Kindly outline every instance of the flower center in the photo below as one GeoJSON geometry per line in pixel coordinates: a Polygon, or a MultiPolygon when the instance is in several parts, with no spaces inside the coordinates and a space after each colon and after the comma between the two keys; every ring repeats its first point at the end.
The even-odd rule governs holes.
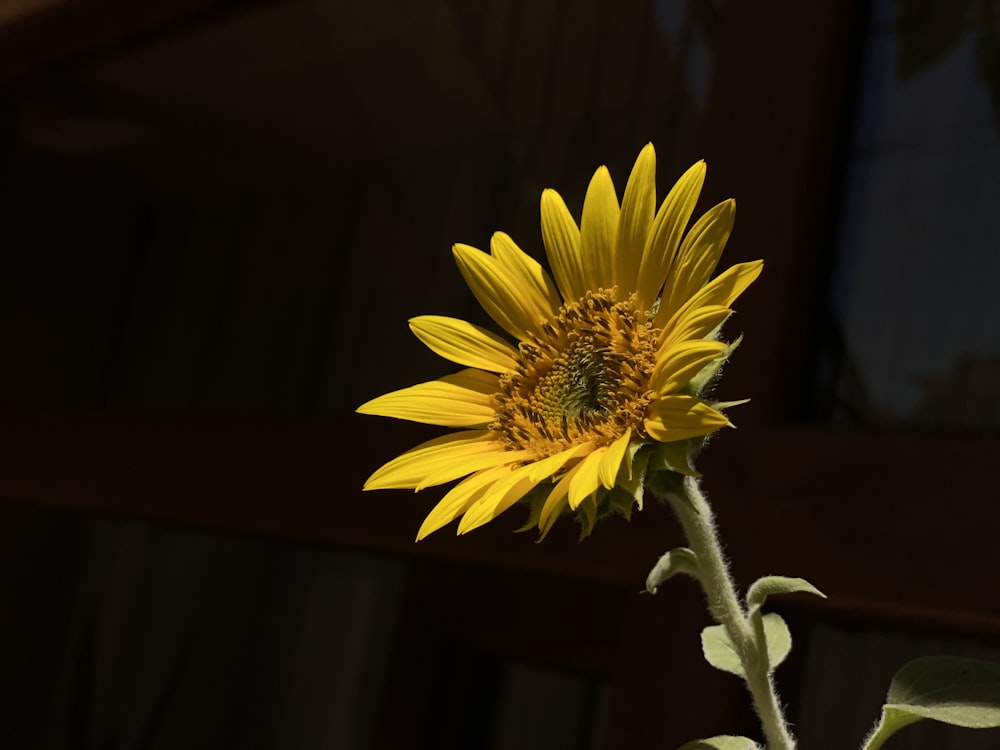
{"type": "Polygon", "coordinates": [[[500,434],[512,450],[528,449],[541,458],[587,441],[599,446],[608,445],[630,428],[639,436],[644,436],[643,417],[653,394],[648,388],[657,350],[657,330],[652,327],[649,314],[635,310],[635,294],[619,302],[616,289],[598,289],[577,301],[564,304],[554,320],[543,323],[543,335],[520,342],[517,369],[500,378],[500,391],[495,396],[496,419],[489,427],[500,434]]]}

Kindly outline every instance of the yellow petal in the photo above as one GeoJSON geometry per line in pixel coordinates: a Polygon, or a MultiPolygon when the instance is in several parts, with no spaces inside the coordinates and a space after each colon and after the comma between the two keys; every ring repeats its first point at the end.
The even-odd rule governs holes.
{"type": "Polygon", "coordinates": [[[574,511],[584,499],[597,490],[600,484],[598,474],[602,459],[607,451],[606,447],[596,449],[580,462],[579,468],[569,486],[569,505],[574,511]]]}
{"type": "Polygon", "coordinates": [[[423,443],[393,459],[374,472],[364,485],[365,490],[397,488],[416,489],[420,487],[448,481],[500,462],[516,462],[522,453],[506,451],[503,443],[495,439],[495,433],[485,430],[451,433],[423,443]],[[443,471],[450,471],[454,475],[428,484],[427,478],[443,471]]]}
{"type": "Polygon", "coordinates": [[[456,244],[453,248],[453,253],[460,271],[468,286],[485,311],[505,330],[519,339],[524,339],[529,334],[540,333],[540,321],[551,316],[535,307],[531,289],[527,287],[496,258],[468,245],[456,244]]]}
{"type": "Polygon", "coordinates": [[[699,372],[728,347],[722,342],[711,340],[694,340],[680,343],[668,351],[664,357],[658,361],[650,381],[650,388],[660,395],[664,395],[675,392],[684,386],[699,372]]]}
{"type": "Polygon", "coordinates": [[[570,460],[587,455],[594,450],[594,444],[590,442],[584,442],[540,460],[533,462],[530,467],[530,476],[537,483],[558,473],[570,460]]]}
{"type": "Polygon", "coordinates": [[[431,533],[450,523],[475,503],[491,485],[512,471],[512,465],[502,465],[474,474],[452,488],[431,511],[423,522],[416,537],[418,542],[431,533]]]}
{"type": "Polygon", "coordinates": [[[498,376],[476,369],[466,369],[456,374],[388,393],[364,404],[357,409],[358,413],[391,417],[417,422],[452,427],[467,427],[484,426],[494,419],[495,412],[490,399],[498,390],[498,376]]]}
{"type": "Polygon", "coordinates": [[[573,302],[583,297],[587,290],[587,286],[581,262],[580,231],[560,195],[552,189],[547,189],[542,192],[541,203],[541,225],[543,241],[554,278],[564,300],[573,302]]]}
{"type": "Polygon", "coordinates": [[[563,508],[568,506],[568,494],[570,485],[583,463],[578,463],[567,472],[555,485],[547,497],[539,515],[538,526],[541,532],[541,538],[545,537],[557,519],[563,508]]]}
{"type": "Polygon", "coordinates": [[[506,372],[516,368],[516,349],[501,337],[464,320],[444,316],[426,315],[415,317],[409,321],[411,331],[430,349],[438,355],[464,366],[495,372],[506,372]]]}
{"type": "Polygon", "coordinates": [[[460,460],[456,460],[427,475],[413,490],[419,491],[428,487],[443,484],[478,471],[506,464],[513,464],[530,459],[530,452],[521,450],[515,451],[498,449],[495,453],[487,453],[475,456],[468,456],[460,460]]]}
{"type": "Polygon", "coordinates": [[[486,523],[495,518],[518,502],[526,494],[541,482],[550,478],[559,471],[571,460],[593,449],[593,444],[584,443],[537,461],[530,462],[499,482],[484,494],[477,503],[468,509],[459,527],[459,533],[465,533],[486,523]]]}
{"type": "Polygon", "coordinates": [[[517,277],[524,288],[530,289],[533,299],[532,305],[547,318],[555,317],[562,303],[557,287],[540,263],[520,249],[508,235],[502,232],[496,232],[491,240],[491,254],[513,275],[517,277]]]}
{"type": "Polygon", "coordinates": [[[615,257],[615,280],[623,297],[638,288],[639,269],[644,249],[656,211],[655,196],[655,151],[652,144],[646,144],[637,158],[622,198],[615,257]]]}
{"type": "Polygon", "coordinates": [[[664,329],[661,335],[662,339],[658,351],[658,358],[663,356],[666,351],[683,341],[706,338],[719,328],[732,313],[731,308],[721,305],[710,305],[697,307],[686,307],[684,313],[674,319],[669,327],[664,329]]]}
{"type": "Polygon", "coordinates": [[[704,161],[700,161],[686,171],[667,195],[654,219],[652,228],[644,248],[639,271],[637,305],[640,309],[650,309],[666,279],[674,260],[681,238],[693,211],[704,181],[706,167],[704,161]]]}
{"type": "Polygon", "coordinates": [[[715,269],[731,233],[735,216],[735,201],[728,200],[713,207],[699,219],[685,237],[664,288],[654,325],[659,327],[671,318],[674,313],[707,283],[715,269]]]}
{"type": "Polygon", "coordinates": [[[721,274],[703,288],[712,290],[703,299],[702,304],[717,304],[731,307],[733,303],[753,281],[758,278],[763,268],[763,260],[757,260],[734,265],[721,274]]]}
{"type": "Polygon", "coordinates": [[[647,434],[655,440],[662,442],[669,442],[707,435],[730,424],[728,419],[703,401],[687,395],[674,394],[659,398],[650,405],[644,424],[647,434]]]}
{"type": "Polygon", "coordinates": [[[530,466],[521,466],[489,487],[479,500],[467,509],[460,522],[457,530],[457,534],[465,534],[493,520],[516,503],[537,484],[530,479],[530,466]]]}
{"type": "Polygon", "coordinates": [[[631,439],[631,427],[609,446],[600,463],[598,471],[598,476],[601,483],[606,489],[612,489],[615,485],[617,476],[631,439]]]}
{"type": "Polygon", "coordinates": [[[670,321],[664,327],[664,331],[671,330],[674,326],[674,322],[699,307],[714,306],[730,307],[739,296],[761,273],[763,266],[763,260],[735,264],[711,281],[692,297],[675,313],[670,321]]]}
{"type": "Polygon", "coordinates": [[[581,254],[584,277],[588,289],[595,290],[602,288],[609,289],[615,284],[614,258],[620,211],[616,192],[608,169],[602,165],[595,173],[586,192],[580,226],[581,242],[581,254]]]}

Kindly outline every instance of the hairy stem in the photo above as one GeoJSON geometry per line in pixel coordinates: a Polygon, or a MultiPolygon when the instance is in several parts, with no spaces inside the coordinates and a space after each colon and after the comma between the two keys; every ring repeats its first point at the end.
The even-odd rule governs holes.
{"type": "Polygon", "coordinates": [[[754,707],[760,719],[769,750],[794,750],[795,742],[787,726],[770,674],[770,668],[762,629],[753,627],[737,594],[717,533],[712,509],[701,491],[696,478],[686,477],[682,492],[666,493],[666,498],[677,515],[690,547],[697,557],[701,583],[707,598],[710,614],[726,631],[742,664],[754,707]]]}

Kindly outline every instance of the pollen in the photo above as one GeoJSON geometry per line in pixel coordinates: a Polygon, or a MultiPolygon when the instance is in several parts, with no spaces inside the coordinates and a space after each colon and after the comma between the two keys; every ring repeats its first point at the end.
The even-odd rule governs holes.
{"type": "Polygon", "coordinates": [[[630,428],[637,437],[644,437],[643,417],[654,395],[648,386],[655,362],[658,330],[652,327],[649,312],[636,310],[634,293],[619,301],[616,287],[587,292],[582,299],[564,304],[554,319],[542,325],[542,333],[520,342],[516,370],[501,376],[499,392],[493,397],[497,417],[490,425],[512,450],[528,450],[540,459],[588,441],[599,447],[608,445],[630,428]]]}

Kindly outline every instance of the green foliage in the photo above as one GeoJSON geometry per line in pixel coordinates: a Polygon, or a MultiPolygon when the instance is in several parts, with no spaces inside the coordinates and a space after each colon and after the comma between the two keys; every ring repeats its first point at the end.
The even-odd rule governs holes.
{"type": "Polygon", "coordinates": [[[824,594],[805,579],[779,576],[767,576],[759,579],[752,584],[747,594],[747,607],[751,614],[758,610],[769,596],[780,594],[802,592],[811,593],[821,597],[826,598],[824,594]]]}
{"type": "Polygon", "coordinates": [[[906,664],[893,678],[879,722],[863,746],[861,750],[878,750],[889,737],[902,728],[923,719],[929,719],[957,726],[971,728],[989,728],[1000,727],[1000,664],[965,658],[944,656],[931,656],[917,659],[906,664]]]}
{"type": "Polygon", "coordinates": [[[697,558],[691,549],[684,547],[671,550],[663,555],[647,576],[646,589],[650,594],[656,594],[660,585],[670,578],[680,573],[684,573],[698,579],[700,575],[697,558]]]}
{"type": "MultiPolygon", "coordinates": [[[[705,628],[701,635],[703,653],[707,661],[716,668],[744,678],[746,677],[739,655],[724,628],[720,625],[705,628]]],[[[792,641],[790,632],[782,617],[774,613],[768,613],[762,617],[763,630],[766,642],[769,665],[769,671],[773,671],[788,655],[791,649],[792,641]]]]}
{"type": "Polygon", "coordinates": [[[689,742],[682,746],[679,750],[760,750],[760,746],[755,742],[748,738],[740,736],[723,735],[689,742]]]}

